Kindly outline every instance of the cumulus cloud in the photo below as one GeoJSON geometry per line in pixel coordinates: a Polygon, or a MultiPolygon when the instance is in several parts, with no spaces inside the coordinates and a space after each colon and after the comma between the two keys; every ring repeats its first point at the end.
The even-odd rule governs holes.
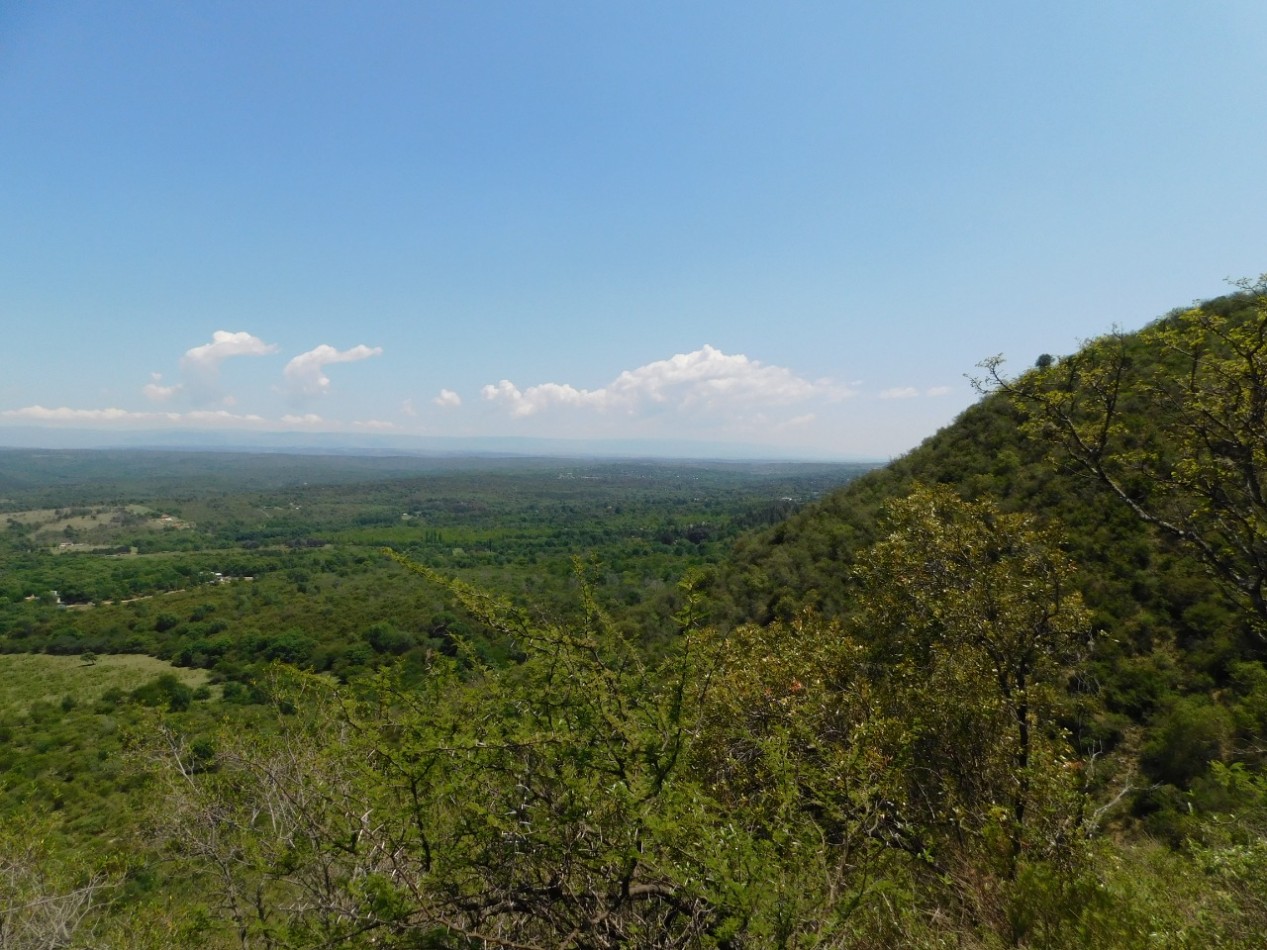
{"type": "Polygon", "coordinates": [[[729,355],[707,344],[703,348],[623,372],[607,386],[591,390],[558,383],[543,383],[522,390],[508,379],[482,387],[483,398],[508,406],[513,416],[524,417],[559,406],[632,413],[656,407],[703,411],[727,410],[750,405],[785,405],[813,399],[842,399],[852,394],[850,390],[825,380],[812,381],[799,377],[787,368],[765,364],[740,354],[729,355]]]}
{"type": "Polygon", "coordinates": [[[363,429],[374,431],[388,431],[395,430],[399,428],[395,423],[388,421],[369,419],[370,420],[355,421],[351,424],[354,428],[363,429]]]}
{"type": "Polygon", "coordinates": [[[324,343],[313,349],[292,358],[282,370],[288,391],[295,397],[318,396],[329,392],[330,380],[325,374],[325,367],[332,364],[358,361],[381,355],[383,348],[358,345],[348,350],[341,351],[324,343]]]}
{"type": "Polygon", "coordinates": [[[927,396],[936,398],[948,395],[952,393],[954,387],[948,386],[938,386],[929,388],[926,392],[927,396]]]}
{"type": "Polygon", "coordinates": [[[452,390],[446,389],[441,389],[439,393],[433,400],[434,404],[443,408],[455,408],[460,406],[462,402],[460,395],[452,390]]]}
{"type": "Polygon", "coordinates": [[[220,330],[213,332],[212,342],[192,348],[186,352],[181,361],[182,369],[199,374],[215,374],[225,359],[236,356],[258,356],[270,354],[276,351],[276,345],[265,343],[260,339],[247,332],[233,332],[220,330]]]}
{"type": "Polygon", "coordinates": [[[267,343],[249,333],[218,330],[213,333],[211,342],[188,349],[180,361],[184,382],[163,386],[161,373],[151,373],[151,381],[143,387],[142,392],[153,403],[166,403],[179,396],[197,405],[222,400],[219,385],[220,366],[225,360],[237,356],[260,356],[274,353],[278,347],[267,343]]]}
{"type": "Polygon", "coordinates": [[[302,415],[290,414],[284,415],[281,420],[282,424],[293,426],[315,426],[325,423],[321,416],[313,413],[308,413],[302,415]]]}
{"type": "MultiPolygon", "coordinates": [[[[277,350],[276,345],[266,343],[246,331],[234,332],[220,330],[213,332],[212,342],[188,349],[179,363],[187,381],[180,387],[197,402],[205,402],[219,397],[218,384],[221,364],[227,359],[242,356],[261,356],[273,353],[277,350]]],[[[158,393],[174,387],[158,387],[154,392],[158,393]]]]}
{"type": "Polygon", "coordinates": [[[166,402],[179,393],[181,389],[181,385],[162,386],[162,373],[151,373],[151,382],[142,388],[144,395],[153,402],[161,403],[166,402]]]}

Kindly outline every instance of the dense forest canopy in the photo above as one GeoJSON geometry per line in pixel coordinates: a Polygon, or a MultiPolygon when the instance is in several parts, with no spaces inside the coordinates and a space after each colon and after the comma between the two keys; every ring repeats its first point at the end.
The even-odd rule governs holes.
{"type": "Polygon", "coordinates": [[[1267,285],[1258,280],[1228,297],[1168,315],[1138,334],[1113,333],[1015,375],[997,358],[983,363],[982,400],[914,451],[883,468],[556,463],[398,471],[399,462],[305,463],[216,459],[191,477],[186,459],[157,456],[147,477],[119,457],[0,455],[2,661],[44,664],[0,694],[0,946],[485,947],[1258,947],[1267,928],[1267,609],[1267,285]]]}

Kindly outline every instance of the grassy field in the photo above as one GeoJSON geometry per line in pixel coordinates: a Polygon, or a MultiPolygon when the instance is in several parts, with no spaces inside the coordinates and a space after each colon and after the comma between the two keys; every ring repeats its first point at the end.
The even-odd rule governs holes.
{"type": "MultiPolygon", "coordinates": [[[[189,523],[138,504],[120,506],[86,506],[63,508],[41,508],[8,512],[0,516],[8,526],[28,530],[33,539],[41,543],[57,542],[62,544],[89,537],[99,544],[109,544],[121,537],[136,533],[164,530],[186,530],[193,527],[189,523]]],[[[89,549],[95,545],[75,544],[78,548],[89,549]]]]}
{"type": "Polygon", "coordinates": [[[100,656],[94,664],[86,664],[79,656],[59,656],[40,654],[0,654],[0,717],[23,712],[37,701],[57,702],[68,695],[83,703],[95,701],[106,691],[115,687],[128,692],[164,673],[172,673],[192,690],[206,683],[209,674],[204,670],[180,668],[149,656],[125,654],[100,656]]]}

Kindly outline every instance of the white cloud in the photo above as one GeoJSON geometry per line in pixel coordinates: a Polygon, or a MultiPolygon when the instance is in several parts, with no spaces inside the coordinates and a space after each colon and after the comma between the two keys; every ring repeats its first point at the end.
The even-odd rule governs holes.
{"type": "Polygon", "coordinates": [[[142,391],[146,398],[155,403],[167,403],[180,396],[199,406],[218,401],[232,406],[234,400],[221,394],[219,387],[220,366],[227,359],[238,356],[260,356],[274,353],[278,347],[267,343],[249,333],[218,330],[213,333],[211,342],[188,349],[179,362],[185,381],[171,385],[162,385],[162,373],[152,373],[150,382],[143,387],[142,391]]]}
{"type": "Polygon", "coordinates": [[[345,351],[340,351],[329,345],[323,344],[311,350],[292,358],[282,370],[288,389],[292,396],[299,397],[317,396],[329,392],[330,380],[325,374],[324,368],[332,364],[359,361],[382,354],[382,348],[359,345],[345,351]]]}
{"type": "Polygon", "coordinates": [[[213,333],[212,342],[195,347],[187,351],[181,361],[183,369],[216,369],[223,360],[233,356],[253,356],[266,355],[276,351],[276,345],[265,343],[260,339],[245,331],[233,332],[220,330],[213,333]]]}
{"type": "Polygon", "coordinates": [[[805,427],[815,421],[816,416],[813,412],[808,414],[800,415],[787,420],[778,427],[784,429],[789,429],[805,427]]]}
{"type": "Polygon", "coordinates": [[[155,382],[151,382],[143,387],[142,391],[145,396],[152,401],[158,403],[167,402],[181,390],[180,385],[168,386],[163,386],[155,382]]]}
{"type": "Polygon", "coordinates": [[[295,426],[314,426],[323,424],[324,420],[319,415],[312,413],[308,413],[303,415],[287,414],[282,417],[281,422],[286,425],[295,426]]]}
{"type": "Polygon", "coordinates": [[[218,373],[220,365],[226,359],[237,356],[259,356],[271,354],[277,350],[277,345],[267,343],[249,333],[218,330],[213,333],[212,342],[189,349],[181,359],[181,366],[184,371],[196,377],[214,379],[218,373]]]}
{"type": "Polygon", "coordinates": [[[881,399],[911,399],[923,396],[933,398],[946,396],[953,392],[953,388],[949,386],[938,386],[925,389],[922,394],[918,388],[910,386],[896,387],[883,390],[877,396],[881,399]]]}
{"type": "Polygon", "coordinates": [[[558,405],[587,406],[601,410],[608,408],[610,401],[608,391],[604,389],[590,391],[577,389],[567,384],[546,383],[531,387],[523,392],[509,380],[503,379],[497,385],[487,384],[480,390],[485,399],[504,403],[510,406],[512,415],[519,417],[531,415],[539,411],[558,405]]]}
{"type": "Polygon", "coordinates": [[[195,410],[178,415],[181,421],[227,423],[235,424],[245,422],[255,424],[267,421],[262,417],[254,414],[244,414],[232,413],[225,410],[195,410]]]}
{"type": "Polygon", "coordinates": [[[355,421],[351,424],[355,428],[365,429],[375,431],[384,431],[395,430],[399,428],[394,422],[371,419],[369,420],[355,421]]]}
{"type": "Polygon", "coordinates": [[[39,405],[35,405],[18,409],[4,410],[0,415],[6,418],[26,420],[38,422],[103,422],[159,420],[174,414],[134,412],[117,408],[89,409],[75,409],[68,407],[49,408],[39,405]]]}
{"type": "Polygon", "coordinates": [[[232,413],[222,410],[198,410],[186,412],[139,412],[119,408],[77,409],[68,407],[48,408],[38,405],[0,411],[0,418],[46,423],[194,424],[257,425],[267,421],[257,415],[232,413]]]}
{"type": "Polygon", "coordinates": [[[555,407],[589,408],[600,411],[618,410],[631,414],[659,407],[710,412],[755,405],[783,405],[815,399],[839,400],[852,394],[849,389],[824,380],[814,382],[801,378],[786,368],[762,363],[742,355],[728,355],[707,344],[699,350],[624,371],[606,387],[590,390],[577,388],[569,384],[545,383],[522,390],[507,379],[482,387],[483,398],[509,406],[512,416],[525,417],[555,407]]]}
{"type": "Polygon", "coordinates": [[[452,390],[442,388],[439,393],[433,400],[434,404],[443,408],[455,408],[460,406],[462,402],[460,395],[452,390]]]}
{"type": "Polygon", "coordinates": [[[151,382],[142,388],[144,395],[152,401],[158,403],[167,402],[181,391],[181,385],[165,386],[161,384],[162,373],[151,373],[151,382]]]}
{"type": "Polygon", "coordinates": [[[401,412],[408,417],[415,417],[418,415],[418,411],[414,405],[412,399],[405,399],[401,405],[401,412]]]}

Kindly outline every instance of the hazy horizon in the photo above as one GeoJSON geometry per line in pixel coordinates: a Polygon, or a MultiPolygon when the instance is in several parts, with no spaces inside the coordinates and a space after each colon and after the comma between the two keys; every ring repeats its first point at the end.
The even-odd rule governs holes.
{"type": "Polygon", "coordinates": [[[799,452],[752,443],[704,442],[668,439],[577,439],[510,436],[462,437],[271,431],[113,430],[54,427],[0,426],[0,451],[82,450],[235,452],[281,454],[334,454],[352,456],[382,456],[548,458],[627,459],[736,462],[805,462],[831,464],[882,464],[890,459],[872,456],[834,455],[809,449],[799,452]]]}
{"type": "Polygon", "coordinates": [[[651,2],[633,5],[412,3],[268,5],[97,4],[76,0],[0,8],[0,323],[7,329],[0,385],[0,436],[18,427],[199,432],[208,440],[293,432],[318,437],[704,444],[794,456],[887,458],[910,450],[976,399],[964,374],[1000,351],[1020,368],[1119,326],[1133,330],[1174,307],[1227,291],[1225,280],[1267,270],[1262,176],[1267,130],[1252,118],[1267,107],[1267,6],[1085,1],[1034,7],[999,1],[880,5],[651,2]]]}

